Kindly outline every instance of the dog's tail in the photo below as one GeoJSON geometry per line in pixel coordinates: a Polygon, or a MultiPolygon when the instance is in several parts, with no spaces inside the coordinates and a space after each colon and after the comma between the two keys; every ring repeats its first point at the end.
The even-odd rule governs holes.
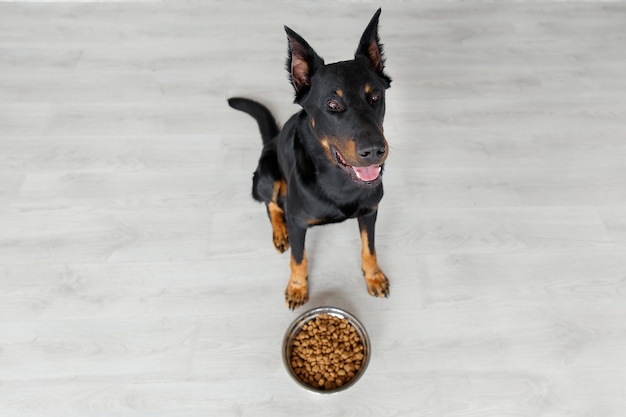
{"type": "Polygon", "coordinates": [[[277,123],[273,116],[267,107],[255,101],[249,99],[236,97],[228,100],[229,105],[233,108],[244,112],[252,116],[257,122],[264,144],[269,143],[279,132],[279,128],[277,123]]]}

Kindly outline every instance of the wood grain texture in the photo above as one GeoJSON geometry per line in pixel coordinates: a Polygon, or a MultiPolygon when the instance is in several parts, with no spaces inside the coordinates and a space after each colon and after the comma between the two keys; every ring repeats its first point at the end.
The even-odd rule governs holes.
{"type": "Polygon", "coordinates": [[[360,241],[356,221],[310,230],[307,240],[311,298],[306,308],[332,304],[347,309],[362,319],[372,339],[373,356],[366,374],[353,388],[334,396],[316,396],[294,385],[283,368],[279,352],[284,332],[296,315],[285,308],[283,292],[289,276],[288,255],[276,256],[265,209],[250,198],[251,178],[262,145],[253,120],[227,107],[226,98],[239,94],[262,100],[283,123],[297,108],[284,72],[285,23],[304,36],[327,62],[349,59],[378,3],[209,1],[197,3],[0,3],[0,416],[165,416],[331,416],[622,417],[626,412],[626,88],[625,77],[626,6],[622,3],[522,2],[515,3],[393,2],[383,4],[380,30],[391,78],[385,131],[391,147],[377,229],[377,259],[391,281],[391,298],[383,300],[368,296],[360,269],[360,241]]]}

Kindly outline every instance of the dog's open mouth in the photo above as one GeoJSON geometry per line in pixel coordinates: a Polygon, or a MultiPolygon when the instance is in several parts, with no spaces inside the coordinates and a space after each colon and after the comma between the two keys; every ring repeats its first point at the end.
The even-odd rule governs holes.
{"type": "Polygon", "coordinates": [[[357,183],[361,183],[365,185],[376,185],[381,179],[382,166],[377,165],[373,165],[365,167],[359,167],[348,164],[340,153],[335,148],[334,150],[335,156],[339,164],[357,183]]]}

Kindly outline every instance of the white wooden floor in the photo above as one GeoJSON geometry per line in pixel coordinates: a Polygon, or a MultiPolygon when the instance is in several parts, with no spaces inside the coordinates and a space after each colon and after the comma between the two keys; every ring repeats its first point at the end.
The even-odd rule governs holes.
{"type": "Polygon", "coordinates": [[[389,91],[386,132],[392,147],[385,174],[386,196],[380,207],[377,239],[379,260],[393,284],[389,300],[373,299],[366,292],[360,270],[360,243],[356,221],[311,230],[307,239],[312,297],[306,308],[327,304],[349,309],[363,321],[372,339],[373,356],[365,376],[350,391],[324,397],[301,390],[286,374],[279,356],[283,333],[298,313],[285,308],[283,294],[288,276],[288,256],[275,254],[264,208],[250,198],[250,186],[261,143],[253,120],[227,107],[226,97],[242,94],[266,102],[282,122],[296,110],[284,71],[285,23],[305,37],[328,62],[349,59],[378,3],[216,2],[195,3],[0,4],[0,416],[434,416],[624,417],[626,410],[626,3],[384,3],[380,31],[394,83],[389,91]]]}

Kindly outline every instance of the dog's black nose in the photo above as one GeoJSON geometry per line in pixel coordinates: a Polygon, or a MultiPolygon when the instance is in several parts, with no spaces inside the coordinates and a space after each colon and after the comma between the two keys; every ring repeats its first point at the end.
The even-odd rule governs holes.
{"type": "Polygon", "coordinates": [[[357,152],[363,161],[370,164],[376,164],[380,162],[381,158],[385,155],[386,151],[386,144],[382,144],[380,145],[371,145],[367,146],[357,147],[357,152]]]}

